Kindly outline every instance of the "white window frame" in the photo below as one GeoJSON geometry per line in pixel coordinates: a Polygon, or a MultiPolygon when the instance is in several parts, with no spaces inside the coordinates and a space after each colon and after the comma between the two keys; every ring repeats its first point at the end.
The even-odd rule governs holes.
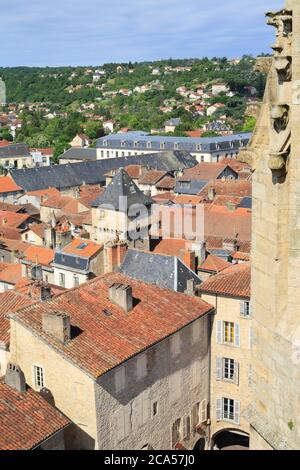
{"type": "MultiPolygon", "coordinates": [[[[240,402],[228,397],[222,397],[221,400],[221,417],[222,417],[221,421],[223,421],[233,423],[239,425],[240,423],[240,402]],[[228,408],[231,404],[230,402],[234,403],[233,404],[232,419],[230,416],[230,412],[227,413],[229,414],[225,416],[225,411],[226,401],[227,403],[228,408]]],[[[221,420],[216,419],[219,421],[221,420]]]]}
{"type": "Polygon", "coordinates": [[[245,301],[240,301],[240,315],[242,318],[251,319],[252,315],[251,306],[251,301],[249,301],[243,300],[245,301]]]}
{"type": "Polygon", "coordinates": [[[66,283],[66,277],[65,273],[59,272],[59,283],[60,287],[65,287],[66,283]],[[63,283],[62,281],[63,279],[63,283]]]}
{"type": "Polygon", "coordinates": [[[34,388],[39,391],[43,388],[45,388],[45,370],[43,366],[35,363],[35,364],[32,365],[33,380],[34,388]],[[41,387],[38,383],[37,374],[38,369],[42,371],[42,383],[41,387]]]}
{"type": "Polygon", "coordinates": [[[216,327],[216,341],[218,344],[222,344],[226,346],[239,348],[240,346],[241,348],[240,337],[240,324],[235,322],[227,321],[217,320],[216,327]],[[226,323],[230,323],[234,325],[234,335],[233,342],[226,342],[225,339],[225,325],[226,323]]]}

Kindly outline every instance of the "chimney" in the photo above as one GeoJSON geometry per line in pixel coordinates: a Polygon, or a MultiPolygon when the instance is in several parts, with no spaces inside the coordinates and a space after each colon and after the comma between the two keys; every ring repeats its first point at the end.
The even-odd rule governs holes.
{"type": "Polygon", "coordinates": [[[213,201],[215,197],[216,193],[215,189],[213,187],[209,187],[208,192],[208,199],[211,201],[213,201]]]}
{"type": "Polygon", "coordinates": [[[37,281],[43,280],[42,279],[42,266],[40,264],[36,264],[31,267],[31,279],[37,281]]]}
{"type": "Polygon", "coordinates": [[[44,314],[42,317],[42,327],[43,331],[65,345],[71,338],[71,333],[70,316],[62,312],[56,312],[53,314],[44,314]]]}
{"type": "Polygon", "coordinates": [[[116,272],[122,264],[127,251],[128,246],[125,242],[117,241],[119,242],[115,242],[111,241],[113,242],[108,242],[105,247],[105,272],[116,272]]]}
{"type": "Polygon", "coordinates": [[[133,303],[132,288],[130,285],[126,285],[117,283],[115,283],[110,286],[109,291],[109,298],[111,302],[123,309],[126,313],[130,312],[133,308],[133,303]]]}
{"type": "Polygon", "coordinates": [[[12,388],[17,391],[21,393],[27,392],[26,391],[26,383],[24,374],[19,366],[13,363],[9,362],[7,366],[7,368],[5,378],[5,383],[12,388]]]}
{"type": "Polygon", "coordinates": [[[185,265],[194,272],[196,271],[196,259],[195,252],[190,250],[181,250],[180,257],[180,258],[185,265]]]}
{"type": "Polygon", "coordinates": [[[189,296],[195,296],[195,283],[194,279],[189,279],[188,281],[187,279],[187,284],[186,289],[184,293],[189,296]]]}

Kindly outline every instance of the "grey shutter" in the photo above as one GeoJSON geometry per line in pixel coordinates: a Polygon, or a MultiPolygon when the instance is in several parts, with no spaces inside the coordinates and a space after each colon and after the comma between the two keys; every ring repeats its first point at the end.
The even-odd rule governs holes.
{"type": "Polygon", "coordinates": [[[217,421],[221,421],[222,419],[222,399],[220,398],[219,397],[216,401],[216,419],[217,421]]]}
{"type": "Polygon", "coordinates": [[[222,321],[218,320],[216,326],[217,343],[220,344],[224,343],[223,342],[223,325],[222,321]]]}
{"type": "Polygon", "coordinates": [[[222,380],[223,376],[223,358],[219,357],[217,357],[216,362],[216,380],[222,380]]]}
{"type": "Polygon", "coordinates": [[[240,315],[244,317],[245,315],[245,303],[244,301],[240,301],[240,315]]]}
{"type": "Polygon", "coordinates": [[[239,401],[235,401],[234,404],[234,422],[239,425],[240,423],[240,403],[239,401]]]}
{"type": "Polygon", "coordinates": [[[234,328],[234,343],[235,347],[240,347],[240,325],[237,323],[235,323],[234,328]]]}
{"type": "Polygon", "coordinates": [[[201,421],[199,422],[203,423],[207,421],[207,400],[205,399],[201,401],[200,408],[200,417],[201,421]]]}

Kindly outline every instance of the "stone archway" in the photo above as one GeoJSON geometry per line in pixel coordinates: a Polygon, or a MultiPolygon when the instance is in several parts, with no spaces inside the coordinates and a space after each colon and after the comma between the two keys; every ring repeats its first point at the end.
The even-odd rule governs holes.
{"type": "Polygon", "coordinates": [[[245,450],[249,449],[249,434],[239,429],[230,428],[226,428],[219,431],[214,434],[211,440],[211,450],[245,450]]]}

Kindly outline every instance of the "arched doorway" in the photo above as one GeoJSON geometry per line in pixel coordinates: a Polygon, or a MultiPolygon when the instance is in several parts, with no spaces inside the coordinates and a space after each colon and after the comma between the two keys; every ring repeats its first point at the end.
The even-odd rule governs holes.
{"type": "Polygon", "coordinates": [[[227,428],[229,429],[224,429],[214,434],[211,441],[211,450],[245,450],[249,449],[249,434],[241,430],[237,429],[233,429],[227,428]]]}

